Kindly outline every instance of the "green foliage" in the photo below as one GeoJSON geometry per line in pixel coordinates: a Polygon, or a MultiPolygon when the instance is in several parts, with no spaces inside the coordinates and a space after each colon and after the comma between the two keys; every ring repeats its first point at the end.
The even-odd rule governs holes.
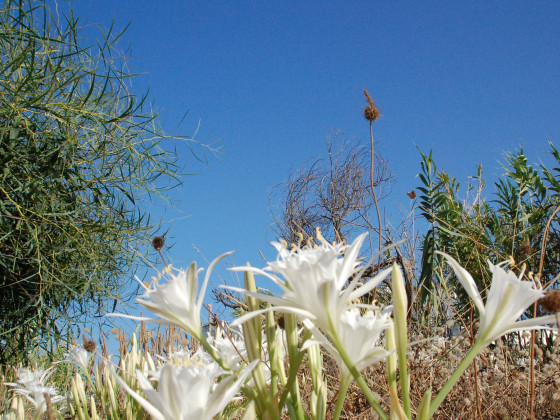
{"type": "MultiPolygon", "coordinates": [[[[438,172],[431,156],[422,154],[420,178],[422,182],[420,201],[422,214],[430,224],[430,228],[424,239],[421,269],[422,303],[426,303],[430,294],[434,292],[435,272],[441,272],[442,266],[434,256],[435,249],[448,253],[459,261],[473,276],[480,290],[487,288],[490,275],[486,263],[488,259],[496,263],[513,257],[517,269],[526,268],[526,273],[534,273],[544,286],[552,283],[560,269],[560,247],[559,224],[555,214],[560,203],[560,154],[551,142],[551,153],[559,167],[549,169],[542,164],[535,168],[529,164],[522,150],[506,155],[505,174],[494,183],[495,189],[492,200],[487,201],[482,197],[486,187],[480,166],[473,182],[468,184],[468,198],[463,201],[459,196],[460,183],[443,171],[438,172]]],[[[459,303],[465,304],[469,299],[459,287],[459,303]]],[[[430,304],[424,309],[429,310],[430,304]]]]}
{"type": "Polygon", "coordinates": [[[191,139],[183,137],[167,138],[156,127],[154,116],[146,109],[145,98],[131,95],[126,83],[133,76],[126,72],[123,60],[114,45],[122,34],[110,31],[102,36],[102,42],[86,45],[72,13],[60,20],[52,15],[46,2],[9,1],[0,9],[0,296],[0,363],[12,363],[25,358],[28,351],[36,345],[50,348],[70,332],[69,322],[103,314],[108,304],[121,297],[126,288],[123,281],[136,259],[132,247],[147,239],[151,229],[149,215],[139,207],[141,201],[163,196],[160,192],[178,185],[180,168],[177,164],[177,156],[170,146],[161,143],[181,139],[188,143],[191,139]]]}

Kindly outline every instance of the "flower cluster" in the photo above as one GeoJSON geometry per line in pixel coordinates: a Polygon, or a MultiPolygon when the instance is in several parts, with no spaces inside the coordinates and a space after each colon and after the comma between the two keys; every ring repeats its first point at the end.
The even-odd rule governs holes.
{"type": "MultiPolygon", "coordinates": [[[[545,295],[541,287],[504,268],[505,264],[489,264],[492,282],[484,301],[473,278],[454,258],[442,253],[476,307],[480,318],[476,339],[464,358],[434,399],[428,387],[417,407],[412,407],[407,359],[409,345],[407,324],[409,304],[401,271],[396,264],[368,279],[364,274],[368,267],[359,256],[365,237],[363,233],[350,244],[329,244],[318,235],[321,245],[288,248],[286,244],[274,243],[279,257],[264,268],[237,267],[232,270],[245,272],[245,288],[227,287],[247,296],[246,309],[229,327],[220,326],[214,335],[203,335],[201,311],[210,274],[216,263],[229,254],[223,254],[211,263],[199,291],[198,277],[202,270],[193,262],[187,269],[174,272],[169,267],[149,285],[143,285],[144,293],[137,301],[154,314],[155,318],[126,316],[130,318],[175,326],[187,331],[201,346],[195,352],[192,347],[168,352],[155,360],[134,356],[121,363],[121,373],[106,370],[105,385],[110,388],[120,386],[154,419],[211,419],[218,415],[225,418],[239,416],[241,408],[245,411],[243,418],[262,418],[279,419],[283,410],[295,418],[304,418],[298,381],[301,364],[307,359],[313,385],[308,405],[312,418],[325,418],[327,407],[327,378],[322,371],[322,352],[327,351],[338,364],[340,375],[339,387],[332,415],[338,419],[342,412],[345,395],[352,381],[356,382],[380,419],[411,419],[414,412],[420,420],[430,419],[462,374],[478,354],[491,342],[512,331],[549,328],[549,324],[556,322],[556,314],[523,320],[526,309],[545,295]],[[387,378],[390,412],[388,416],[360,373],[365,369],[378,362],[385,362],[387,378]],[[366,302],[366,296],[385,280],[393,293],[391,304],[381,308],[366,302]],[[255,286],[255,273],[273,281],[281,289],[279,294],[264,293],[255,286]],[[241,391],[245,400],[230,410],[225,410],[241,391]]],[[[47,409],[47,398],[53,403],[63,401],[54,388],[45,384],[54,368],[35,371],[19,369],[17,383],[8,383],[15,393],[28,399],[40,414],[47,409]]],[[[73,381],[73,402],[88,405],[80,375],[90,375],[93,370],[92,353],[82,347],[74,347],[66,354],[67,360],[82,368],[73,381]]],[[[114,400],[110,403],[115,415],[118,411],[114,400]]],[[[92,399],[90,405],[93,419],[95,407],[92,399]]]]}
{"type": "MultiPolygon", "coordinates": [[[[344,312],[358,305],[353,302],[365,295],[379,285],[391,271],[391,268],[382,271],[368,282],[361,284],[361,277],[366,267],[360,267],[359,250],[367,234],[361,234],[351,245],[323,243],[316,247],[305,247],[288,250],[287,244],[273,243],[278,252],[278,259],[263,269],[251,267],[238,267],[233,269],[239,271],[248,271],[266,276],[280,287],[283,293],[279,297],[267,294],[251,292],[240,288],[228,287],[231,289],[272,304],[274,310],[293,313],[305,319],[311,320],[316,327],[328,332],[336,332],[344,312]],[[271,273],[276,273],[282,276],[281,278],[271,273]]],[[[268,310],[251,312],[237,319],[235,323],[240,324],[250,318],[268,310]]]]}

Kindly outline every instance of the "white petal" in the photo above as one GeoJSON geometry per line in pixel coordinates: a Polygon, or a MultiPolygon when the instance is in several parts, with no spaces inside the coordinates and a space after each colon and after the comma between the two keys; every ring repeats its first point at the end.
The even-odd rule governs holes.
{"type": "Polygon", "coordinates": [[[155,408],[152,404],[130,388],[124,381],[123,379],[113,372],[112,373],[113,377],[116,379],[120,386],[124,388],[128,394],[130,394],[155,420],[165,420],[165,418],[161,412],[155,408]]]}
{"type": "Polygon", "coordinates": [[[384,270],[379,273],[373,278],[349,294],[347,300],[353,300],[358,298],[364,295],[379,285],[388,275],[392,271],[392,267],[384,270]]]}
{"type": "Polygon", "coordinates": [[[481,317],[485,312],[485,308],[482,299],[475,282],[471,275],[452,257],[440,251],[436,251],[437,254],[444,256],[452,267],[457,277],[463,286],[465,290],[474,302],[479,311],[481,317]]]}

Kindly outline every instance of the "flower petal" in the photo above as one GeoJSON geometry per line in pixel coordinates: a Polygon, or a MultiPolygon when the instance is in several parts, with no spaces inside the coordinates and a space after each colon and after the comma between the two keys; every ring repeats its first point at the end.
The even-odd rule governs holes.
{"type": "Polygon", "coordinates": [[[453,269],[457,277],[461,283],[463,287],[467,293],[471,298],[475,304],[478,309],[481,316],[485,313],[485,308],[482,299],[475,282],[471,275],[453,258],[447,254],[439,251],[436,251],[437,254],[444,256],[453,269]]]}

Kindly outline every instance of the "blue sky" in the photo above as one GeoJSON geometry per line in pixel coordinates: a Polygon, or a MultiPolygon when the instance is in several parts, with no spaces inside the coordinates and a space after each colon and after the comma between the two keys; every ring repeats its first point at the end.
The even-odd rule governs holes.
{"type": "Polygon", "coordinates": [[[109,27],[114,18],[118,28],[131,24],[119,46],[129,51],[131,70],[142,74],[133,82],[133,90],[141,94],[148,86],[165,130],[191,135],[200,121],[197,139],[205,143],[219,140],[223,153],[218,158],[210,157],[208,167],[196,162],[182,148],[191,175],[173,195],[180,211],[159,211],[165,220],[189,215],[171,225],[169,241],[175,245],[167,254],[181,266],[193,259],[202,260],[192,247],[192,243],[210,260],[224,251],[235,250],[235,262],[263,266],[259,250],[268,258],[275,258],[269,243],[276,238],[270,228],[268,190],[288,177],[292,166],[325,154],[327,139],[331,130],[341,130],[348,138],[367,145],[370,127],[361,115],[365,100],[362,91],[366,87],[382,111],[382,116],[374,125],[374,135],[397,180],[392,193],[382,204],[387,218],[400,219],[401,209],[409,209],[410,203],[405,193],[418,185],[419,152],[432,150],[437,165],[463,181],[482,163],[488,182],[502,174],[503,153],[523,146],[531,162],[546,158],[549,138],[560,147],[560,1],[461,2],[437,1],[414,2],[392,1],[317,2],[180,1],[76,0],[71,4],[82,25],[109,27]],[[189,114],[179,129],[175,128],[187,110],[189,114]]]}

